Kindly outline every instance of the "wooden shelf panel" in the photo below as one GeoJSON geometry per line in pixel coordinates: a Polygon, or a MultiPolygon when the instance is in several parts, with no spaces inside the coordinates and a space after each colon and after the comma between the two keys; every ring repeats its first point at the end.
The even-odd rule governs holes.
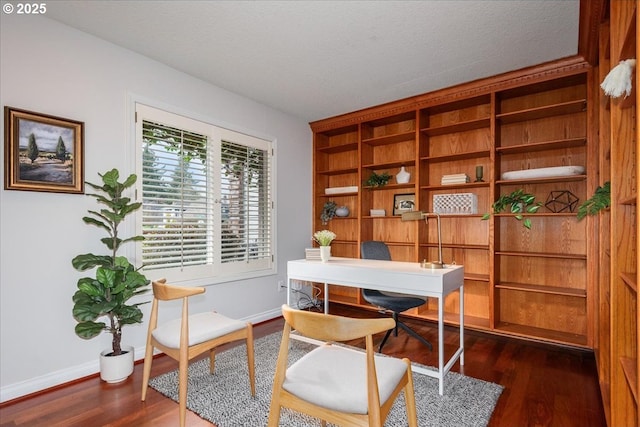
{"type": "Polygon", "coordinates": [[[535,120],[555,116],[582,112],[586,111],[587,101],[586,99],[581,99],[579,100],[571,101],[552,105],[528,109],[520,111],[498,114],[496,116],[496,120],[499,120],[503,124],[513,123],[530,120],[535,120]]]}
{"type": "Polygon", "coordinates": [[[497,331],[508,333],[508,334],[530,339],[541,340],[558,343],[559,344],[570,344],[570,345],[584,348],[588,348],[586,336],[558,331],[534,327],[503,322],[500,322],[496,327],[497,331]]]}
{"type": "Polygon", "coordinates": [[[465,280],[477,281],[484,282],[489,282],[489,275],[487,274],[477,274],[465,272],[464,277],[465,280]]]}
{"type": "MultiPolygon", "coordinates": [[[[442,246],[443,249],[448,248],[457,248],[471,250],[489,250],[489,246],[487,245],[460,244],[444,243],[443,241],[442,246]]],[[[435,242],[425,242],[420,244],[421,247],[437,247],[439,243],[435,242]]]]}
{"type": "Polygon", "coordinates": [[[620,200],[619,203],[619,204],[623,205],[634,206],[637,204],[637,195],[633,194],[620,200]]]}
{"type": "MultiPolygon", "coordinates": [[[[464,328],[484,329],[482,330],[489,329],[489,319],[475,316],[464,315],[464,328]]],[[[409,316],[417,318],[429,320],[434,322],[438,322],[438,314],[437,310],[424,310],[417,314],[408,314],[409,316]]],[[[445,324],[453,326],[459,326],[459,314],[455,313],[445,312],[444,319],[445,324]]]]}
{"type": "Polygon", "coordinates": [[[356,151],[358,148],[358,142],[353,142],[351,143],[343,144],[325,147],[321,147],[316,150],[320,153],[332,154],[339,153],[349,151],[356,151]]]}
{"type": "Polygon", "coordinates": [[[414,160],[400,160],[398,161],[389,162],[370,164],[363,164],[362,167],[364,169],[373,169],[377,170],[385,168],[395,168],[399,167],[404,166],[410,167],[415,165],[414,160]]]}
{"type": "Polygon", "coordinates": [[[573,297],[586,298],[586,290],[581,289],[558,287],[554,287],[542,285],[534,285],[514,283],[497,283],[494,287],[501,289],[507,289],[528,292],[544,293],[548,294],[568,296],[573,297]]]}
{"type": "Polygon", "coordinates": [[[364,186],[363,187],[364,190],[373,191],[377,191],[394,190],[399,189],[414,188],[416,184],[409,182],[411,183],[401,184],[388,184],[382,187],[378,187],[364,186]]]}
{"type": "Polygon", "coordinates": [[[344,169],[334,169],[322,170],[315,172],[319,175],[322,175],[331,176],[347,174],[356,173],[358,172],[358,168],[346,168],[344,169]]]}
{"type": "Polygon", "coordinates": [[[633,358],[620,357],[620,363],[626,380],[632,393],[636,406],[639,404],[638,397],[639,392],[638,389],[638,383],[637,360],[633,358]]]}
{"type": "Polygon", "coordinates": [[[435,136],[447,134],[452,133],[456,133],[470,131],[483,128],[488,128],[490,125],[490,118],[484,118],[459,122],[454,124],[432,127],[428,128],[424,128],[420,130],[423,134],[431,136],[435,136]]]}
{"type": "Polygon", "coordinates": [[[464,189],[484,187],[489,187],[491,183],[487,182],[472,182],[468,183],[449,185],[428,185],[419,187],[422,190],[447,190],[464,189]]]}
{"type": "Polygon", "coordinates": [[[620,276],[623,281],[630,289],[636,296],[637,294],[637,274],[635,273],[621,272],[620,276]]]}
{"type": "Polygon", "coordinates": [[[405,132],[383,136],[364,139],[362,141],[363,144],[374,145],[384,145],[396,143],[411,140],[415,140],[415,131],[411,131],[409,132],[405,132]]]}
{"type": "Polygon", "coordinates": [[[359,192],[347,192],[347,193],[327,194],[321,193],[323,194],[319,194],[315,197],[322,198],[327,198],[332,199],[330,198],[350,197],[357,196],[359,192]]]}
{"type": "Polygon", "coordinates": [[[503,256],[526,257],[551,258],[569,259],[582,260],[586,260],[587,256],[584,254],[572,254],[562,253],[540,252],[531,252],[509,251],[504,251],[496,250],[495,253],[496,256],[503,256]]]}
{"type": "Polygon", "coordinates": [[[434,156],[427,156],[419,158],[421,161],[438,162],[443,162],[461,160],[474,159],[479,158],[490,157],[490,150],[479,150],[477,151],[473,151],[457,153],[448,155],[434,156]]]}
{"type": "Polygon", "coordinates": [[[586,138],[569,138],[571,139],[566,139],[533,143],[513,145],[514,146],[506,146],[496,147],[496,152],[499,154],[511,154],[526,153],[549,150],[561,149],[577,147],[586,145],[586,138]]]}
{"type": "Polygon", "coordinates": [[[636,9],[632,15],[625,33],[624,39],[621,47],[619,56],[621,60],[630,59],[636,57],[636,52],[637,38],[636,31],[637,21],[637,11],[636,9]]]}

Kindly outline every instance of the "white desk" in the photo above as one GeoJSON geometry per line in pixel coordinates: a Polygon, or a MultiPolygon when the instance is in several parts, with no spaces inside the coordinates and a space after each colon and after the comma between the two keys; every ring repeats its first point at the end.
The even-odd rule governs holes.
{"type": "Polygon", "coordinates": [[[434,377],[439,379],[439,393],[443,396],[443,379],[457,359],[461,360],[459,364],[464,365],[464,325],[464,293],[463,266],[453,265],[443,269],[422,269],[418,263],[332,257],[328,262],[301,260],[288,261],[288,283],[287,302],[290,306],[291,280],[324,283],[324,310],[328,313],[328,284],[334,284],[344,286],[410,294],[438,299],[438,371],[414,367],[414,371],[434,377]],[[459,347],[448,361],[444,361],[444,297],[458,289],[460,293],[459,298],[460,323],[459,330],[459,347]]]}

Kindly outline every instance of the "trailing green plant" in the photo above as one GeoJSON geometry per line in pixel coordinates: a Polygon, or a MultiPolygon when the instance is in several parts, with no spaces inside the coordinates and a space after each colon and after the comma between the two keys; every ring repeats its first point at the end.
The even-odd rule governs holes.
{"type": "Polygon", "coordinates": [[[602,186],[598,186],[593,195],[579,206],[577,212],[577,217],[580,221],[588,215],[596,215],[600,210],[608,208],[610,205],[610,182],[606,181],[602,186]]]}
{"type": "Polygon", "coordinates": [[[86,194],[95,198],[97,203],[106,206],[99,210],[88,210],[90,215],[82,218],[86,224],[93,225],[105,230],[109,236],[99,240],[107,247],[109,253],[105,255],[98,255],[90,253],[78,255],[72,261],[73,267],[81,272],[95,268],[95,277],[84,277],[78,280],[77,285],[78,289],[73,296],[73,316],[78,323],[75,327],[75,332],[80,338],[91,339],[104,331],[112,334],[112,355],[122,354],[121,342],[123,325],[142,323],[143,313],[138,306],[147,302],[128,304],[128,300],[147,291],[149,282],[129,261],[126,257],[118,255],[118,251],[124,243],[144,240],[143,235],[124,238],[119,237],[119,227],[126,217],[141,207],[141,202],[132,203],[130,198],[122,196],[123,191],[133,186],[137,178],[135,174],[130,175],[123,183],[118,181],[119,173],[115,168],[103,175],[99,174],[104,184],[98,185],[87,182],[86,184],[98,192],[86,194]],[[106,316],[106,322],[98,320],[106,316]]]}
{"type": "Polygon", "coordinates": [[[365,183],[366,186],[373,187],[382,187],[386,185],[389,181],[391,177],[388,172],[384,172],[378,175],[374,170],[371,175],[365,183]]]}
{"type": "Polygon", "coordinates": [[[329,201],[324,204],[322,212],[320,217],[323,225],[327,225],[328,222],[335,217],[337,208],[337,204],[333,201],[329,201]]]}
{"type": "MultiPolygon", "coordinates": [[[[515,214],[515,218],[523,223],[523,226],[528,229],[531,229],[531,221],[529,218],[525,218],[523,214],[532,214],[538,211],[542,204],[541,202],[535,202],[535,197],[533,194],[525,193],[523,189],[518,189],[509,194],[502,194],[492,205],[492,213],[497,214],[503,212],[508,208],[510,213],[515,214]]],[[[491,213],[485,213],[482,218],[482,220],[490,219],[491,213]]]]}

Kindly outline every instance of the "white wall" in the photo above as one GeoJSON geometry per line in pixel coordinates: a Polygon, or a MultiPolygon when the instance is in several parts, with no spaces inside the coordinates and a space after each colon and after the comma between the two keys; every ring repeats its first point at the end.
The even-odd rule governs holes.
{"type": "MultiPolygon", "coordinates": [[[[208,286],[206,294],[196,302],[193,310],[215,309],[228,315],[256,322],[277,316],[286,293],[277,291],[277,280],[286,280],[286,260],[302,257],[311,235],[311,193],[312,134],[304,121],[203,82],[142,56],[42,17],[1,14],[0,23],[0,100],[2,105],[83,121],[85,125],[85,180],[99,182],[98,173],[117,167],[123,175],[134,172],[129,113],[131,97],[141,97],[210,119],[215,124],[225,124],[277,139],[277,275],[256,279],[208,286]]],[[[81,219],[87,209],[95,206],[92,198],[82,195],[19,191],[0,191],[0,360],[1,402],[96,372],[99,352],[110,346],[110,334],[86,341],[75,336],[71,308],[77,279],[83,275],[72,268],[71,260],[75,255],[91,251],[100,253],[104,250],[98,239],[103,236],[98,229],[84,224],[81,219]]],[[[142,358],[149,304],[144,306],[145,323],[124,328],[123,342],[136,347],[136,359],[142,358]]]]}

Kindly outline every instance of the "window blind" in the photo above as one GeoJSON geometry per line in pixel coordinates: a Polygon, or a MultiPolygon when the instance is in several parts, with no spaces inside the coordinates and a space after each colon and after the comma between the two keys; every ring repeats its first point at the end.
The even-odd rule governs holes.
{"type": "Polygon", "coordinates": [[[204,123],[138,104],[136,111],[141,113],[136,124],[141,149],[139,156],[140,189],[142,194],[141,233],[145,238],[141,246],[141,258],[146,270],[152,270],[169,279],[173,272],[183,280],[218,277],[233,278],[255,274],[273,272],[274,234],[273,220],[272,183],[273,148],[270,141],[204,123]]]}

